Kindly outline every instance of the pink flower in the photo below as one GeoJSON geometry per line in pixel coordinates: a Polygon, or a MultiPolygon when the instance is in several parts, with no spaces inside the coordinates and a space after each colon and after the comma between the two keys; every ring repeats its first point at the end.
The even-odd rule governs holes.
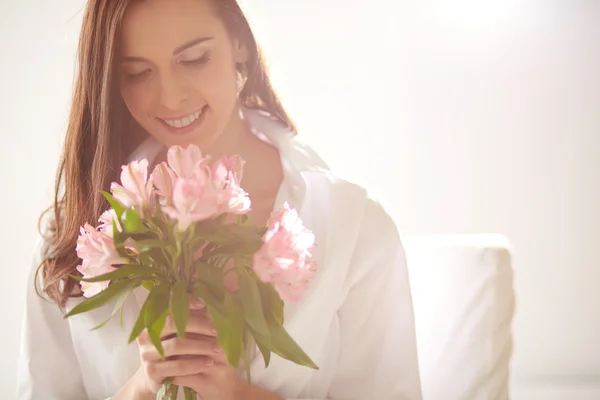
{"type": "Polygon", "coordinates": [[[196,174],[198,170],[198,167],[207,161],[209,157],[204,157],[198,147],[194,145],[188,145],[186,149],[180,146],[173,146],[169,148],[167,155],[168,166],[174,171],[178,178],[190,178],[196,174]]]}
{"type": "MultiPolygon", "coordinates": [[[[84,297],[89,298],[99,293],[107,288],[110,282],[111,281],[95,282],[87,282],[81,281],[80,283],[83,293],[84,297]]],[[[117,268],[110,266],[104,269],[88,267],[84,267],[81,265],[76,268],[83,276],[83,278],[89,279],[115,270],[117,268]]]]}
{"type": "Polygon", "coordinates": [[[168,156],[169,166],[163,166],[164,171],[154,170],[157,175],[156,185],[163,198],[171,201],[171,203],[165,202],[163,209],[171,218],[178,220],[179,230],[186,230],[192,223],[215,217],[224,213],[244,214],[250,210],[250,200],[247,193],[240,187],[239,182],[242,173],[243,161],[237,156],[229,158],[223,157],[211,165],[208,161],[208,157],[202,157],[199,149],[193,145],[189,145],[186,149],[176,146],[169,149],[168,156]],[[168,194],[172,184],[172,196],[168,194]],[[173,174],[169,173],[168,167],[172,168],[173,174]]]}
{"type": "Polygon", "coordinates": [[[121,177],[121,185],[115,182],[111,183],[111,190],[113,197],[125,207],[137,207],[142,208],[149,205],[153,189],[152,178],[148,179],[148,161],[144,159],[140,161],[134,161],[122,167],[121,177]]]}
{"type": "Polygon", "coordinates": [[[168,204],[172,203],[173,199],[173,195],[175,184],[177,177],[175,171],[164,162],[156,166],[152,174],[152,179],[154,184],[161,199],[161,204],[168,204]]]}
{"type": "Polygon", "coordinates": [[[221,206],[219,197],[220,193],[215,188],[212,182],[212,172],[209,165],[204,164],[198,168],[193,178],[178,178],[176,181],[173,196],[173,207],[164,206],[163,209],[171,218],[178,219],[179,230],[185,230],[194,222],[211,218],[220,214],[221,206]]]}
{"type": "MultiPolygon", "coordinates": [[[[121,257],[117,252],[112,238],[88,224],[80,228],[80,234],[77,241],[76,250],[78,255],[82,260],[82,264],[76,268],[86,278],[98,276],[112,271],[116,268],[113,266],[127,263],[127,260],[121,257]]],[[[108,281],[96,283],[81,282],[82,289],[85,297],[90,297],[107,287],[109,283],[108,281]]]]}
{"type": "Polygon", "coordinates": [[[243,174],[243,170],[245,162],[242,158],[236,155],[230,157],[222,156],[217,160],[215,164],[223,166],[229,173],[229,179],[234,182],[238,186],[240,186],[243,174]]]}
{"type": "Polygon", "coordinates": [[[213,165],[213,183],[219,192],[219,203],[224,205],[224,212],[236,214],[244,214],[251,210],[251,203],[247,193],[241,188],[240,184],[243,171],[244,161],[238,156],[226,157],[222,156],[213,165]]]}
{"type": "Polygon", "coordinates": [[[113,221],[115,221],[119,232],[122,232],[122,228],[120,223],[117,218],[115,210],[111,208],[106,211],[100,216],[99,221],[98,231],[99,231],[112,238],[113,234],[113,221]]]}
{"type": "Polygon", "coordinates": [[[303,295],[311,278],[315,275],[317,268],[316,264],[311,260],[315,239],[313,233],[304,227],[296,211],[291,209],[286,203],[282,210],[272,213],[268,229],[263,238],[265,243],[262,247],[254,256],[254,270],[263,282],[271,283],[284,301],[293,302],[298,301],[303,295]]]}

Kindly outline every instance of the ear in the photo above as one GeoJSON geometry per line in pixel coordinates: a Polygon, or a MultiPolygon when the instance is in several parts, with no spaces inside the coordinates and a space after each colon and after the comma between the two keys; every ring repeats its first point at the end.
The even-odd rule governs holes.
{"type": "Polygon", "coordinates": [[[246,45],[244,45],[241,41],[237,39],[233,39],[233,58],[235,63],[238,64],[243,64],[247,62],[249,57],[248,49],[246,45]]]}

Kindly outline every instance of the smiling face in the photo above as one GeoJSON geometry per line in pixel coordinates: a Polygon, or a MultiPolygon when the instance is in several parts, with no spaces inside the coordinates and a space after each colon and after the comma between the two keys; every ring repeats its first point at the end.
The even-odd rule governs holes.
{"type": "Polygon", "coordinates": [[[232,127],[234,119],[239,119],[237,111],[237,94],[238,90],[236,64],[247,62],[247,49],[230,36],[222,21],[218,17],[211,0],[141,0],[130,5],[123,21],[120,43],[119,72],[119,85],[123,99],[133,118],[151,135],[166,146],[195,143],[205,150],[232,127]]]}

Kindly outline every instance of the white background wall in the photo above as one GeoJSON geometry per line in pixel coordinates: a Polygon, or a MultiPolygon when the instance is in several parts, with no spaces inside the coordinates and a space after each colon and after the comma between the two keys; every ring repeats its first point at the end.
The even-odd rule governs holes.
{"type": "MultiPolygon", "coordinates": [[[[600,2],[591,0],[545,1],[523,0],[481,1],[351,0],[245,0],[270,59],[275,80],[285,102],[306,137],[336,169],[378,191],[404,234],[430,233],[502,232],[515,244],[517,312],[514,325],[516,350],[513,369],[516,385],[529,382],[600,382],[600,270],[596,246],[600,241],[600,2]]],[[[22,0],[18,2],[0,2],[0,152],[1,206],[5,220],[0,239],[3,261],[0,301],[3,306],[2,353],[0,360],[0,395],[13,396],[24,286],[39,212],[48,204],[69,103],[82,0],[22,0]]]]}

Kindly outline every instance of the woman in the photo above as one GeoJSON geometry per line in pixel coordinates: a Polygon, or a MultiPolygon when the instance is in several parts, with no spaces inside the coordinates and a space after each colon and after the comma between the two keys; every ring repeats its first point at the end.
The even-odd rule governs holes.
{"type": "Polygon", "coordinates": [[[272,89],[249,25],[235,0],[89,0],[85,16],[79,50],[79,70],[66,140],[57,180],[53,218],[42,244],[41,259],[35,260],[28,291],[18,386],[18,398],[39,400],[98,399],[153,399],[164,378],[175,377],[175,384],[194,388],[204,400],[255,399],[421,399],[412,305],[404,255],[394,222],[361,188],[335,177],[318,157],[296,137],[294,127],[272,89]],[[81,298],[79,284],[68,276],[75,273],[78,261],[74,248],[80,225],[97,220],[107,206],[98,193],[118,177],[119,166],[133,159],[147,158],[152,165],[164,159],[166,146],[196,144],[208,155],[238,154],[247,161],[242,185],[253,201],[251,219],[265,224],[271,211],[286,201],[298,209],[305,224],[315,233],[318,247],[314,255],[320,269],[305,298],[296,304],[286,304],[286,330],[321,368],[315,371],[274,357],[266,370],[259,356],[251,362],[252,385],[248,385],[235,370],[228,366],[211,331],[211,323],[200,305],[195,305],[185,340],[174,338],[170,327],[162,333],[167,359],[162,361],[144,334],[136,343],[127,344],[128,333],[144,299],[144,290],[136,292],[124,305],[124,329],[113,320],[99,330],[90,331],[113,310],[103,308],[65,320],[62,315],[81,298]]]}

